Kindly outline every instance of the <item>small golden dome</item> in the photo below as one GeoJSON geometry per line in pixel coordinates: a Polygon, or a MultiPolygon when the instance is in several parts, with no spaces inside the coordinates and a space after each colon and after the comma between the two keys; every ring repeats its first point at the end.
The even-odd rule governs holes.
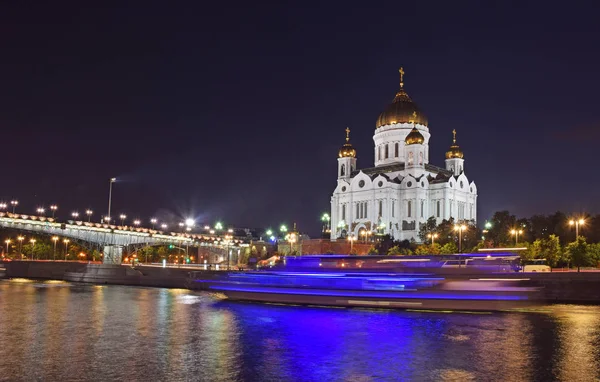
{"type": "Polygon", "coordinates": [[[419,144],[423,144],[425,140],[424,136],[422,135],[416,127],[413,127],[413,128],[410,132],[406,137],[405,139],[405,143],[406,145],[419,144]]]}
{"type": "Polygon", "coordinates": [[[379,116],[376,123],[376,128],[387,125],[399,123],[415,123],[427,126],[428,122],[426,116],[421,112],[417,106],[411,99],[405,91],[403,87],[403,78],[404,72],[402,68],[400,68],[400,90],[396,95],[392,103],[388,105],[384,111],[379,116]]]}
{"type": "Polygon", "coordinates": [[[355,158],[356,156],[356,151],[353,147],[349,142],[349,137],[350,129],[346,127],[346,142],[339,151],[338,155],[340,159],[341,158],[346,157],[350,157],[355,158]]]}
{"type": "Polygon", "coordinates": [[[464,158],[464,154],[463,152],[456,143],[456,130],[453,130],[453,144],[450,148],[449,151],[447,151],[445,155],[446,159],[452,159],[457,158],[462,159],[464,158]]]}

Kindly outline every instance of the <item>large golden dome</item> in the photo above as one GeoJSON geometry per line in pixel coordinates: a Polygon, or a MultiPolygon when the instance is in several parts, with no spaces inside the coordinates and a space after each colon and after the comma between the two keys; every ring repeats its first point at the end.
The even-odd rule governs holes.
{"type": "Polygon", "coordinates": [[[416,127],[413,127],[413,128],[410,132],[406,137],[405,139],[405,143],[406,145],[419,144],[423,144],[425,140],[424,136],[422,135],[416,127]]]}
{"type": "Polygon", "coordinates": [[[376,128],[386,125],[398,123],[415,123],[427,126],[428,123],[427,118],[419,109],[405,91],[403,87],[403,78],[404,72],[402,68],[400,68],[400,89],[393,101],[379,116],[376,124],[376,128]]]}
{"type": "Polygon", "coordinates": [[[463,152],[456,143],[456,130],[453,130],[453,144],[450,148],[449,151],[447,151],[445,155],[446,159],[452,159],[457,158],[462,159],[464,158],[464,154],[463,152]]]}
{"type": "Polygon", "coordinates": [[[350,129],[346,127],[346,142],[340,149],[338,154],[339,158],[348,157],[356,158],[356,151],[353,147],[349,142],[349,137],[350,129]]]}

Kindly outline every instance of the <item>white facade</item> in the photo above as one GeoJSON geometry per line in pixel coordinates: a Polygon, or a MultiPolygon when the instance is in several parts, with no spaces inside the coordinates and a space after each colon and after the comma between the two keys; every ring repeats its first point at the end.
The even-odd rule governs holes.
{"type": "Polygon", "coordinates": [[[405,92],[401,81],[401,88],[394,101],[381,115],[373,138],[375,145],[375,167],[357,170],[356,153],[346,137],[346,143],[339,153],[337,185],[331,198],[331,240],[353,234],[356,239],[361,239],[364,231],[375,231],[380,234],[389,234],[396,240],[413,240],[420,242],[418,235],[420,226],[433,216],[439,224],[442,220],[452,218],[456,221],[476,220],[477,206],[477,187],[465,174],[463,153],[456,144],[456,139],[446,155],[445,168],[429,165],[429,141],[431,137],[426,119],[405,92]]]}

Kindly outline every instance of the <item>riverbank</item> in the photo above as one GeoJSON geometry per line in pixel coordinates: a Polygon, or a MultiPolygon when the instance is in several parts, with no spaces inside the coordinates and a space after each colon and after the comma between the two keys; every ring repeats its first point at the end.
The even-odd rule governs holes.
{"type": "MultiPolygon", "coordinates": [[[[134,268],[122,265],[93,264],[74,262],[14,261],[0,264],[0,278],[23,278],[67,281],[100,284],[177,288],[201,290],[206,289],[206,283],[194,283],[195,279],[211,280],[224,276],[224,271],[207,271],[184,267],[178,268],[172,267],[138,266],[134,268]]],[[[468,274],[468,278],[485,278],[526,279],[532,286],[540,288],[542,299],[547,302],[556,303],[583,303],[600,304],[600,272],[553,272],[550,273],[468,274]]]]}

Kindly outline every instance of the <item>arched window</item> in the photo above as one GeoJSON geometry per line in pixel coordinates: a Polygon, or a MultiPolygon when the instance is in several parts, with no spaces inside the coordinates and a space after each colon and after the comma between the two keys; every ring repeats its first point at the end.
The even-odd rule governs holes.
{"type": "Polygon", "coordinates": [[[441,204],[439,200],[436,203],[436,215],[439,219],[440,215],[440,210],[441,204]]]}
{"type": "Polygon", "coordinates": [[[423,218],[424,216],[424,202],[425,201],[421,200],[420,207],[420,217],[423,218]]]}
{"type": "Polygon", "coordinates": [[[389,155],[389,145],[386,144],[385,147],[385,159],[388,159],[389,155]]]}
{"type": "Polygon", "coordinates": [[[412,201],[409,200],[407,203],[407,217],[412,217],[412,201]]]}
{"type": "Polygon", "coordinates": [[[397,143],[395,143],[395,157],[397,158],[399,155],[399,144],[397,143]]]}
{"type": "Polygon", "coordinates": [[[378,146],[378,160],[381,160],[381,146],[378,146]]]}
{"type": "Polygon", "coordinates": [[[380,199],[379,204],[379,217],[383,216],[382,215],[382,202],[380,199]]]}
{"type": "Polygon", "coordinates": [[[341,168],[340,175],[343,176],[345,176],[345,165],[343,164],[342,163],[341,168]]]}
{"type": "Polygon", "coordinates": [[[346,204],[342,205],[342,220],[344,221],[346,218],[346,205],[344,205],[346,204]]]}
{"type": "Polygon", "coordinates": [[[413,165],[414,160],[413,153],[414,152],[409,152],[408,157],[408,165],[413,165]]]}
{"type": "Polygon", "coordinates": [[[421,152],[419,152],[419,165],[423,165],[423,153],[421,152]]]}
{"type": "Polygon", "coordinates": [[[360,203],[356,203],[356,214],[355,218],[358,218],[356,219],[360,218],[360,203]]]}

